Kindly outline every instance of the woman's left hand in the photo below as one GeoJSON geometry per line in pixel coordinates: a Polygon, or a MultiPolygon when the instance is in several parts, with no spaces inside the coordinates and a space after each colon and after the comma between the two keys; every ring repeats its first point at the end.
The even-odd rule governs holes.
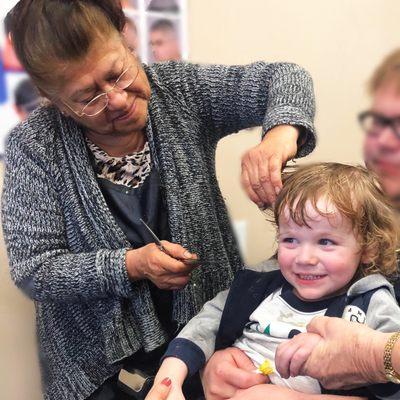
{"type": "Polygon", "coordinates": [[[145,398],[145,400],[165,400],[168,398],[171,388],[171,381],[169,378],[165,378],[160,382],[154,384],[152,388],[145,398]]]}
{"type": "Polygon", "coordinates": [[[286,162],[295,156],[297,152],[297,142],[299,134],[298,128],[288,125],[279,125],[268,131],[261,143],[246,152],[242,158],[242,164],[241,182],[249,198],[261,208],[263,208],[274,203],[277,195],[282,187],[281,175],[281,171],[286,162]]]}
{"type": "Polygon", "coordinates": [[[242,390],[238,390],[235,395],[228,400],[266,400],[264,399],[273,400],[297,400],[301,398],[300,395],[305,395],[298,392],[288,388],[282,387],[277,386],[272,384],[260,384],[247,389],[242,390]]]}

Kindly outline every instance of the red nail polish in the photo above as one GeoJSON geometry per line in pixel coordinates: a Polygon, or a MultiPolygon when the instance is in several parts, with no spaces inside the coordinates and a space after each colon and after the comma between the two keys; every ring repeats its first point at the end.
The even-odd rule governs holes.
{"type": "Polygon", "coordinates": [[[161,383],[162,384],[168,387],[171,385],[171,381],[170,378],[164,378],[161,383]]]}

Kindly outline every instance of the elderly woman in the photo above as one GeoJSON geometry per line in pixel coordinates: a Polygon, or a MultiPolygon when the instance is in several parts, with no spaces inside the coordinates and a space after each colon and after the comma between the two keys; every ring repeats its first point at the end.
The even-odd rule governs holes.
{"type": "Polygon", "coordinates": [[[114,0],[21,0],[10,13],[11,35],[18,57],[49,104],[35,111],[28,120],[13,131],[8,142],[3,200],[3,222],[12,276],[17,285],[35,300],[45,399],[116,399],[117,375],[123,366],[154,371],[166,345],[181,327],[215,294],[228,287],[234,274],[242,265],[215,174],[215,151],[219,139],[240,129],[261,125],[266,134],[261,143],[244,156],[242,181],[251,199],[261,205],[273,199],[280,186],[280,168],[290,157],[306,155],[315,145],[313,130],[314,101],[311,78],[297,65],[256,63],[248,66],[201,66],[175,62],[149,66],[141,65],[122,37],[125,20],[119,4],[114,0]],[[163,241],[163,252],[142,224],[142,218],[163,241]],[[192,261],[198,257],[202,260],[198,268],[192,261]]]}

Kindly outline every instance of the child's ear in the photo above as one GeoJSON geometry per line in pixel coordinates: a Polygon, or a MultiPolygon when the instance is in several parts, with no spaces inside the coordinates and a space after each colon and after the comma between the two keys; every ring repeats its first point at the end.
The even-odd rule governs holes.
{"type": "Polygon", "coordinates": [[[361,264],[367,265],[371,263],[371,257],[367,256],[368,255],[363,255],[361,258],[361,264]]]}
{"type": "Polygon", "coordinates": [[[362,264],[369,264],[372,262],[373,258],[373,253],[372,249],[364,249],[361,256],[361,260],[360,260],[362,264]]]}

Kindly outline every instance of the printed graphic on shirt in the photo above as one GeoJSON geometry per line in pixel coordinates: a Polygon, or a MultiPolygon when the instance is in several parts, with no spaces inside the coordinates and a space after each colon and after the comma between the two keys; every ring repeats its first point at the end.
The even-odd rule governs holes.
{"type": "Polygon", "coordinates": [[[358,307],[353,305],[349,305],[345,307],[342,318],[349,321],[353,322],[357,322],[361,324],[365,324],[366,320],[366,316],[365,312],[358,307]]]}
{"type": "Polygon", "coordinates": [[[280,338],[291,338],[300,333],[306,331],[307,320],[298,315],[291,311],[278,310],[280,314],[275,318],[271,318],[267,317],[263,320],[259,320],[255,322],[250,321],[246,325],[246,329],[253,330],[273,337],[280,338]]]}

